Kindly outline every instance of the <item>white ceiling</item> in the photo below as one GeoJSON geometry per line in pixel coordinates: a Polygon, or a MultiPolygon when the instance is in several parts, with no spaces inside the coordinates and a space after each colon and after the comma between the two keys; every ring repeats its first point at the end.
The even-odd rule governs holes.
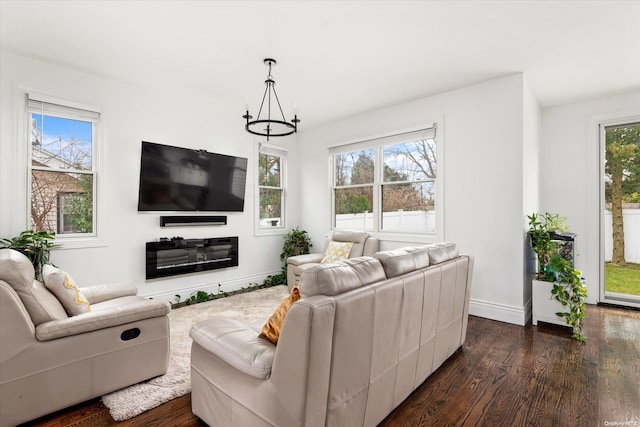
{"type": "Polygon", "coordinates": [[[191,91],[213,99],[226,99],[241,117],[246,102],[254,111],[262,96],[267,70],[262,58],[272,57],[279,61],[273,72],[278,94],[286,114],[296,105],[302,120],[300,127],[312,127],[328,121],[436,94],[512,73],[525,72],[532,89],[543,107],[614,93],[640,89],[640,1],[174,1],[0,1],[0,46],[4,50],[121,81],[166,90],[191,91]]]}

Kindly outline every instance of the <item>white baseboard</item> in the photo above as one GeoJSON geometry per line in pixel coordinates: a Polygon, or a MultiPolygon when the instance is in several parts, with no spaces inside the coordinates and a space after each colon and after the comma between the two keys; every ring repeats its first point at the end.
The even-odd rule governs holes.
{"type": "Polygon", "coordinates": [[[531,316],[531,303],[530,299],[524,307],[511,306],[475,299],[470,300],[469,314],[472,315],[498,321],[515,324],[523,326],[528,322],[531,316]]]}
{"type": "Polygon", "coordinates": [[[280,271],[258,275],[250,276],[229,281],[213,284],[209,283],[173,291],[169,291],[151,294],[145,294],[141,296],[152,299],[164,300],[173,303],[177,302],[177,298],[176,295],[180,295],[180,302],[188,299],[191,294],[198,291],[202,291],[215,294],[223,292],[231,292],[245,288],[246,288],[253,284],[262,284],[269,274],[270,275],[280,274],[280,271]]]}

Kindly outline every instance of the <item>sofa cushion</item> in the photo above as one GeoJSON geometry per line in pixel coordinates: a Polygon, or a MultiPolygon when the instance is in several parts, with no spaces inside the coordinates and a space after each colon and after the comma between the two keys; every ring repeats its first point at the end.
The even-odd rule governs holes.
{"type": "Polygon", "coordinates": [[[422,268],[427,268],[430,264],[430,260],[429,253],[426,246],[421,246],[417,247],[408,247],[392,250],[379,252],[374,254],[374,258],[380,260],[385,272],[387,278],[392,278],[422,268]]]}
{"type": "Polygon", "coordinates": [[[386,279],[385,273],[379,260],[369,257],[359,257],[344,260],[336,263],[317,264],[303,272],[300,279],[300,293],[303,298],[318,295],[334,296],[342,293],[386,279]]]}
{"type": "Polygon", "coordinates": [[[430,264],[438,264],[442,262],[447,261],[456,257],[460,255],[456,244],[448,242],[438,243],[425,246],[429,252],[430,264]]]}
{"type": "Polygon", "coordinates": [[[349,255],[353,246],[353,242],[343,242],[331,241],[328,246],[326,250],[323,258],[320,263],[338,262],[349,258],[349,255]]]}
{"type": "Polygon", "coordinates": [[[33,266],[28,258],[20,252],[10,249],[0,249],[0,279],[6,282],[13,288],[20,298],[31,318],[35,326],[54,320],[60,320],[68,317],[63,307],[56,297],[39,282],[34,279],[35,273],[33,266]]]}
{"type": "Polygon", "coordinates": [[[374,254],[374,258],[380,260],[384,269],[385,273],[388,278],[396,277],[415,270],[444,262],[459,256],[457,245],[454,243],[445,242],[420,246],[406,247],[398,249],[386,251],[382,251],[374,254]]]}
{"type": "Polygon", "coordinates": [[[300,299],[300,294],[299,287],[296,286],[291,289],[290,295],[283,300],[272,315],[264,325],[259,335],[259,337],[267,340],[274,344],[277,344],[282,326],[284,322],[285,316],[292,304],[300,299]]]}
{"type": "Polygon", "coordinates": [[[73,316],[89,312],[91,311],[91,307],[88,301],[79,288],[71,276],[67,273],[47,263],[43,268],[43,278],[45,285],[50,291],[54,293],[69,315],[73,316]]]}
{"type": "Polygon", "coordinates": [[[266,379],[270,377],[276,347],[271,343],[257,336],[254,329],[234,319],[222,317],[215,317],[198,323],[192,327],[189,334],[193,341],[204,349],[218,357],[225,362],[242,372],[258,379],[266,379]]]}

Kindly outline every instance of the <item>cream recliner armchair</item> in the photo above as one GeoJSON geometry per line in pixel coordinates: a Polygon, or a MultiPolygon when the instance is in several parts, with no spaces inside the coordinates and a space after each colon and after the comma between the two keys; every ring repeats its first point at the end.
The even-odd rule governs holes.
{"type": "Polygon", "coordinates": [[[90,312],[69,317],[59,300],[41,283],[34,279],[34,269],[28,258],[15,250],[0,248],[0,427],[12,426],[153,377],[166,373],[169,359],[169,302],[148,299],[136,295],[138,290],[134,286],[112,285],[101,285],[79,288],[90,304],[90,312]]]}
{"type": "Polygon", "coordinates": [[[332,241],[339,242],[349,242],[353,243],[348,258],[354,258],[362,256],[371,256],[379,251],[379,240],[373,237],[368,233],[363,231],[340,229],[334,229],[326,241],[322,253],[314,253],[289,257],[287,260],[287,283],[289,291],[295,286],[299,285],[300,277],[303,272],[320,263],[323,259],[328,248],[332,241]]]}

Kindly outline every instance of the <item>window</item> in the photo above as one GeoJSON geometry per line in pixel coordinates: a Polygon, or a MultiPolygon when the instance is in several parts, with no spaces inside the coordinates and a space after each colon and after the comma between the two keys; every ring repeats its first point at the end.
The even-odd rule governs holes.
{"type": "Polygon", "coordinates": [[[332,148],[333,182],[333,223],[336,228],[346,228],[372,231],[436,234],[436,151],[435,126],[428,129],[332,148]]]}
{"type": "Polygon", "coordinates": [[[281,148],[268,145],[263,143],[259,147],[258,176],[258,187],[259,199],[258,204],[259,220],[258,229],[284,230],[285,224],[285,204],[286,152],[281,148]]]}
{"type": "Polygon", "coordinates": [[[96,236],[96,148],[100,113],[59,103],[47,102],[29,93],[27,106],[28,110],[28,129],[30,152],[29,170],[30,174],[30,224],[33,229],[54,232],[60,237],[96,236]]]}

